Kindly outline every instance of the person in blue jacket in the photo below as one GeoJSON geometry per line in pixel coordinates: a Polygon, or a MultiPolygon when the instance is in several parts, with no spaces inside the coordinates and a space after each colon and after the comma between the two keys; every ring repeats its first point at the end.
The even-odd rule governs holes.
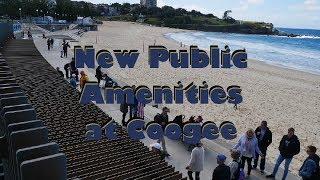
{"type": "Polygon", "coordinates": [[[308,157],[307,157],[299,171],[299,176],[301,176],[303,180],[315,180],[320,179],[319,172],[319,163],[320,159],[318,155],[316,154],[317,148],[314,146],[308,146],[306,150],[308,157]]]}

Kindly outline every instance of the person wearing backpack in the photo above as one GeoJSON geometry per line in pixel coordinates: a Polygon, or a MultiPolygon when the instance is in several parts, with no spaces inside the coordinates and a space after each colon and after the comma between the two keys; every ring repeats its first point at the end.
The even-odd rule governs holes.
{"type": "Polygon", "coordinates": [[[299,171],[299,176],[301,176],[303,180],[316,180],[320,179],[320,172],[319,165],[320,157],[316,154],[317,148],[314,146],[308,146],[306,150],[308,157],[307,157],[299,171]]]}
{"type": "Polygon", "coordinates": [[[239,179],[241,166],[240,159],[240,155],[241,155],[239,151],[233,150],[231,152],[231,156],[233,160],[230,162],[228,166],[230,167],[231,179],[232,180],[237,180],[239,179]]]}

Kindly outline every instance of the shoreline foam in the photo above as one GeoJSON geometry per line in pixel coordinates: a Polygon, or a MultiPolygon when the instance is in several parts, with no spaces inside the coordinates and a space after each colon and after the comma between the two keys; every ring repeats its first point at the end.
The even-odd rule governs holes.
{"type": "MultiPolygon", "coordinates": [[[[246,48],[248,53],[248,58],[256,60],[262,62],[280,67],[285,68],[301,71],[308,72],[312,74],[320,75],[320,60],[318,62],[319,52],[312,49],[304,49],[303,47],[293,50],[289,48],[279,49],[279,44],[271,42],[271,39],[267,39],[270,37],[260,38],[256,39],[257,36],[263,36],[261,35],[248,35],[213,32],[208,32],[197,31],[193,32],[186,32],[168,33],[164,34],[164,37],[179,43],[181,42],[186,45],[197,45],[201,48],[209,51],[208,48],[211,41],[215,45],[219,45],[221,50],[225,44],[228,44],[232,50],[246,48]],[[288,57],[292,57],[292,59],[288,61],[288,57]],[[231,39],[227,37],[230,34],[231,39]],[[265,40],[265,43],[261,42],[265,40]]],[[[291,47],[293,42],[289,42],[288,47],[291,47]]],[[[279,43],[286,43],[286,41],[284,42],[280,41],[279,43]]]]}

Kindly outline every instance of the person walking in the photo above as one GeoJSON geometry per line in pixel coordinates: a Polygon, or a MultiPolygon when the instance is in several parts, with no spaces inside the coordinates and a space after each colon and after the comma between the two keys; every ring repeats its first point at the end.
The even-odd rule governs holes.
{"type": "MultiPolygon", "coordinates": [[[[157,114],[154,118],[154,122],[157,123],[162,126],[162,128],[164,131],[166,127],[169,122],[169,118],[168,113],[170,113],[170,109],[166,107],[164,107],[162,108],[162,112],[161,114],[157,114]]],[[[168,152],[167,152],[165,140],[165,139],[164,135],[163,138],[161,140],[162,148],[164,153],[167,157],[170,156],[168,152]]]]}
{"type": "Polygon", "coordinates": [[[204,149],[201,142],[197,143],[195,148],[193,149],[191,153],[191,157],[189,161],[188,165],[186,168],[188,171],[188,175],[190,180],[193,180],[193,173],[195,173],[195,180],[200,180],[200,173],[203,169],[204,163],[204,149]]]}
{"type": "Polygon", "coordinates": [[[54,44],[54,39],[52,37],[50,40],[50,45],[52,49],[54,44]]]}
{"type": "Polygon", "coordinates": [[[289,166],[292,160],[295,155],[299,154],[300,150],[300,142],[297,136],[294,134],[295,132],[294,128],[289,128],[288,130],[288,134],[283,136],[283,137],[280,142],[279,148],[280,153],[278,157],[275,165],[272,174],[265,176],[268,178],[274,178],[278,171],[279,167],[284,160],[285,162],[285,168],[282,180],[285,180],[287,176],[289,170],[289,166]]]}
{"type": "Polygon", "coordinates": [[[29,39],[32,39],[32,35],[30,31],[31,30],[27,31],[27,35],[29,39]]]}
{"type": "Polygon", "coordinates": [[[314,146],[308,146],[306,150],[308,156],[301,167],[299,171],[299,176],[301,176],[303,180],[316,180],[320,179],[320,172],[319,165],[320,157],[316,154],[317,148],[314,146]]]}
{"type": "Polygon", "coordinates": [[[230,167],[226,165],[225,166],[226,156],[222,154],[218,154],[217,157],[217,162],[218,166],[214,169],[212,176],[212,180],[230,180],[231,178],[231,176],[230,167]]]}
{"type": "MultiPolygon", "coordinates": [[[[260,126],[256,128],[255,133],[256,137],[258,141],[258,146],[261,152],[264,156],[265,157],[266,155],[267,150],[268,146],[272,143],[272,133],[268,127],[266,121],[262,121],[260,126]]],[[[265,158],[263,158],[261,158],[260,163],[260,171],[263,175],[264,174],[265,166],[265,158]]],[[[253,169],[256,169],[258,164],[259,156],[260,155],[256,154],[254,161],[253,169]]]]}
{"type": "Polygon", "coordinates": [[[265,158],[264,157],[260,150],[258,146],[258,141],[256,137],[255,136],[253,129],[249,129],[245,134],[241,136],[237,143],[233,148],[234,150],[238,150],[240,152],[241,156],[241,167],[243,170],[245,166],[245,162],[247,162],[248,169],[247,171],[247,175],[250,176],[252,168],[252,159],[254,159],[255,158],[257,154],[261,156],[261,158],[265,158]]]}
{"type": "Polygon", "coordinates": [[[60,58],[63,58],[63,48],[60,52],[60,58]]]}
{"type": "Polygon", "coordinates": [[[69,49],[70,47],[70,46],[68,42],[65,41],[67,40],[63,40],[63,45],[62,43],[63,51],[63,57],[67,58],[68,47],[69,49]]]}
{"type": "Polygon", "coordinates": [[[101,66],[98,66],[96,70],[95,78],[96,76],[98,83],[98,85],[100,85],[100,81],[102,80],[103,74],[101,70],[101,66]]]}
{"type": "Polygon", "coordinates": [[[51,41],[49,37],[47,40],[47,43],[48,51],[50,51],[51,45],[51,41]]]}

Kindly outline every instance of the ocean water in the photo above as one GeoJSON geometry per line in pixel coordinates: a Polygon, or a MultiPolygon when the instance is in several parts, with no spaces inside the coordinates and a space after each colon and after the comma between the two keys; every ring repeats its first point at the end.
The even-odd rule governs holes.
{"type": "Polygon", "coordinates": [[[293,69],[304,71],[315,74],[320,74],[320,30],[299,29],[277,28],[281,31],[301,35],[297,37],[287,37],[268,35],[252,35],[231,33],[209,32],[188,32],[172,33],[166,34],[166,37],[182,43],[186,45],[196,45],[203,49],[209,49],[210,45],[218,45],[222,50],[225,45],[229,45],[231,51],[245,48],[247,51],[249,59],[254,59],[271,64],[293,69]]]}

